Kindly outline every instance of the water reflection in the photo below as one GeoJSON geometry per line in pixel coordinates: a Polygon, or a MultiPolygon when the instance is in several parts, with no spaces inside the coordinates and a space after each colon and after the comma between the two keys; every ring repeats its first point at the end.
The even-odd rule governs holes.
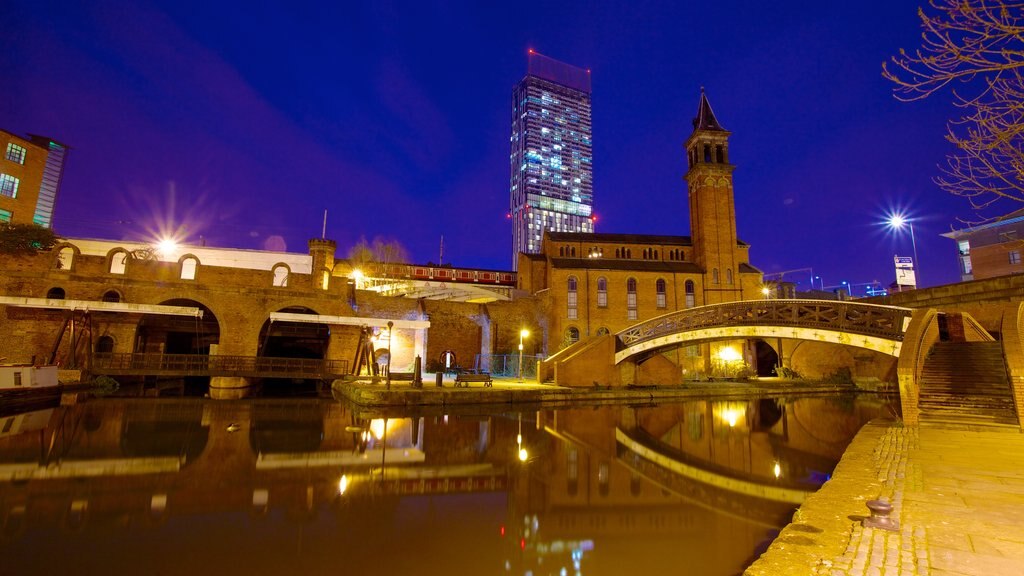
{"type": "Polygon", "coordinates": [[[608,574],[679,571],[695,574],[733,574],[741,571],[787,520],[797,503],[825,480],[861,423],[885,413],[884,404],[874,399],[823,398],[792,400],[694,401],[671,404],[468,414],[376,414],[322,400],[211,402],[198,399],[106,399],[0,418],[0,552],[10,573],[49,573],[73,568],[79,573],[139,572],[158,565],[162,574],[229,572],[237,573],[608,574]]]}

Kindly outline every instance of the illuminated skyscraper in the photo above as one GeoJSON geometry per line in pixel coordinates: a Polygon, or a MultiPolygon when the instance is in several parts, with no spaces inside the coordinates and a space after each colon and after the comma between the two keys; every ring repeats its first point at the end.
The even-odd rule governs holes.
{"type": "Polygon", "coordinates": [[[538,54],[530,50],[527,75],[513,88],[511,113],[510,198],[513,227],[513,266],[518,267],[517,253],[540,253],[544,230],[559,232],[593,232],[592,144],[591,139],[591,93],[589,72],[538,54]]]}

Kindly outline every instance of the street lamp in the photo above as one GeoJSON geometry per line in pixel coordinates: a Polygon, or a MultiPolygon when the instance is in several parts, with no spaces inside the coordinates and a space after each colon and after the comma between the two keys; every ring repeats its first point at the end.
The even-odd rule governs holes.
{"type": "Polygon", "coordinates": [[[520,332],[520,338],[518,347],[519,353],[518,378],[518,382],[523,382],[522,373],[522,368],[524,349],[523,340],[529,336],[529,331],[523,328],[520,332]]]}
{"type": "Polygon", "coordinates": [[[761,292],[765,299],[769,299],[769,298],[771,291],[769,287],[768,286],[764,286],[761,288],[761,292]]]}
{"type": "Polygon", "coordinates": [[[392,353],[391,342],[392,344],[393,327],[394,323],[391,321],[387,321],[388,333],[388,356],[387,365],[386,388],[390,391],[391,381],[391,376],[390,372],[391,364],[392,353]]]}
{"type": "Polygon", "coordinates": [[[920,286],[920,265],[917,253],[914,229],[911,220],[899,213],[895,213],[888,218],[887,225],[894,230],[902,230],[905,225],[909,228],[911,237],[914,257],[915,287],[920,286]]]}

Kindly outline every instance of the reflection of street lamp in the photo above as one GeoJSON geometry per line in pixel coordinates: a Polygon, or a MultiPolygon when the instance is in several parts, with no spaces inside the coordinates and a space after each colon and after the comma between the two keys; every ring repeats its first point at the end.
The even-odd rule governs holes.
{"type": "Polygon", "coordinates": [[[391,380],[390,369],[392,356],[391,347],[392,338],[393,332],[393,324],[392,320],[387,322],[388,330],[388,350],[387,373],[386,388],[390,390],[391,380]]]}
{"type": "Polygon", "coordinates": [[[521,419],[521,412],[518,416],[518,429],[517,438],[518,456],[521,462],[526,462],[528,458],[528,454],[527,449],[522,446],[521,419]]]}
{"type": "Polygon", "coordinates": [[[529,331],[523,328],[520,332],[520,338],[518,347],[519,353],[518,380],[519,383],[523,382],[522,373],[522,367],[524,350],[524,346],[523,342],[525,338],[529,336],[529,331]]]}
{"type": "Polygon", "coordinates": [[[886,223],[892,230],[902,230],[905,225],[909,228],[911,237],[914,257],[915,287],[922,285],[919,278],[920,274],[920,264],[918,258],[916,246],[916,241],[912,221],[899,213],[895,213],[890,216],[886,223]]]}

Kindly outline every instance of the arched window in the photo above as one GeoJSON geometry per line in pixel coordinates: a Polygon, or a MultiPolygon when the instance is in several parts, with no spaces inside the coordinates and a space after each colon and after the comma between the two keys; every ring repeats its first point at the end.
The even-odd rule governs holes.
{"type": "Polygon", "coordinates": [[[695,286],[693,280],[687,280],[685,283],[685,304],[686,308],[691,308],[695,306],[695,286]]]}
{"type": "Polygon", "coordinates": [[[571,256],[574,257],[576,256],[576,252],[575,247],[572,247],[571,250],[571,256]]]}
{"type": "Polygon", "coordinates": [[[621,258],[620,248],[616,248],[615,251],[615,258],[621,258]]]}
{"type": "Polygon", "coordinates": [[[56,287],[49,289],[46,295],[46,299],[57,300],[62,300],[66,298],[66,293],[64,289],[59,287],[56,287]]]}
{"type": "Polygon", "coordinates": [[[567,281],[567,315],[568,319],[573,320],[577,319],[577,288],[578,282],[576,276],[570,276],[567,281]]]}
{"type": "Polygon", "coordinates": [[[629,278],[627,281],[627,320],[636,320],[638,316],[637,311],[637,282],[635,278],[629,278]]]}
{"type": "Polygon", "coordinates": [[[321,274],[321,290],[328,290],[330,285],[330,272],[327,270],[323,270],[321,274]]]}
{"type": "Polygon", "coordinates": [[[606,462],[601,462],[598,467],[598,491],[601,496],[604,497],[608,496],[610,492],[610,465],[606,462]]]}
{"type": "Polygon", "coordinates": [[[666,280],[659,278],[656,282],[656,302],[657,308],[666,308],[667,305],[666,300],[666,280]]]}
{"type": "Polygon", "coordinates": [[[181,271],[180,278],[186,280],[194,280],[196,276],[196,272],[198,267],[199,261],[194,257],[188,256],[181,261],[181,271]]]}
{"type": "Polygon", "coordinates": [[[726,269],[726,284],[730,284],[729,285],[733,284],[733,274],[731,269],[726,269]]]}
{"type": "Polygon", "coordinates": [[[111,258],[109,272],[113,274],[124,274],[126,269],[126,264],[128,256],[128,253],[123,251],[119,251],[114,253],[111,258]]]}
{"type": "Polygon", "coordinates": [[[115,290],[108,290],[103,294],[102,299],[103,302],[108,302],[115,303],[121,301],[121,295],[115,290]]]}
{"type": "Polygon", "coordinates": [[[114,341],[112,337],[108,335],[103,335],[98,338],[95,351],[98,354],[103,355],[112,353],[114,348],[114,341]]]}
{"type": "Polygon", "coordinates": [[[596,332],[596,336],[601,336],[610,334],[609,328],[605,327],[600,327],[596,332]]]}
{"type": "Polygon", "coordinates": [[[74,259],[74,249],[68,245],[59,250],[55,266],[57,269],[66,270],[71,270],[74,259]]]}
{"type": "Polygon", "coordinates": [[[579,341],[580,337],[580,333],[578,327],[569,327],[566,332],[566,339],[570,345],[575,343],[579,341]]]}
{"type": "Polygon", "coordinates": [[[276,287],[288,287],[288,282],[289,270],[287,266],[283,265],[278,265],[273,268],[273,281],[272,285],[276,287]]]}
{"type": "Polygon", "coordinates": [[[712,273],[712,283],[715,284],[719,284],[719,271],[717,268],[713,268],[712,273]]]}
{"type": "Polygon", "coordinates": [[[597,305],[599,308],[603,308],[607,307],[607,279],[604,277],[599,277],[597,281],[597,305]]]}
{"type": "Polygon", "coordinates": [[[628,249],[625,249],[626,256],[624,256],[628,259],[631,259],[631,249],[627,248],[628,249]]]}
{"type": "Polygon", "coordinates": [[[564,257],[565,255],[565,248],[566,247],[563,246],[559,247],[559,255],[560,257],[564,257]]]}

